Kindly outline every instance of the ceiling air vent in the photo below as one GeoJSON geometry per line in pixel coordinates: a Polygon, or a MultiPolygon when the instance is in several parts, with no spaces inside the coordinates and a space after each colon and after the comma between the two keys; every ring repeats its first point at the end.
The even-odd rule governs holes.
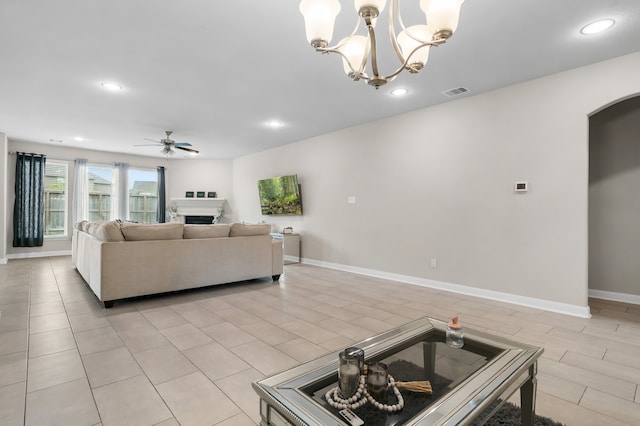
{"type": "Polygon", "coordinates": [[[459,87],[457,88],[452,89],[442,92],[442,93],[447,96],[450,97],[456,96],[467,92],[470,90],[464,87],[459,87]]]}

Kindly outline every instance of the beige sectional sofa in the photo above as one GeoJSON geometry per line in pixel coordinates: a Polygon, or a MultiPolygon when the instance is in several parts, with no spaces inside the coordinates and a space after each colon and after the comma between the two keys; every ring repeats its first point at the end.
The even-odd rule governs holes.
{"type": "Polygon", "coordinates": [[[138,296],[147,295],[266,277],[278,280],[283,271],[282,241],[272,239],[269,224],[246,224],[242,223],[203,225],[186,225],[179,223],[155,224],[141,224],[110,222],[90,222],[82,221],[74,227],[72,242],[72,257],[74,265],[100,301],[110,308],[115,300],[138,296]]]}

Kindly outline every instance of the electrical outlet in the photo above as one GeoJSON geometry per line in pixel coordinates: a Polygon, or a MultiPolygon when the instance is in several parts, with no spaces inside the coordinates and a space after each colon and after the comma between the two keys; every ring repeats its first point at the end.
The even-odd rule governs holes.
{"type": "Polygon", "coordinates": [[[432,269],[436,269],[437,267],[437,259],[435,258],[431,258],[430,261],[430,266],[432,269]]]}

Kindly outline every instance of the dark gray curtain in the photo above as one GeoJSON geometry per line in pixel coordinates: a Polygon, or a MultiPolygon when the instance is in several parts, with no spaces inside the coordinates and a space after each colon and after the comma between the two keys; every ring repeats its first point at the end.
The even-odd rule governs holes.
{"type": "Polygon", "coordinates": [[[32,247],[43,246],[44,236],[44,202],[45,168],[46,159],[45,155],[22,153],[18,152],[16,163],[15,190],[15,197],[13,223],[13,247],[32,247]]]}
{"type": "Polygon", "coordinates": [[[162,166],[158,166],[157,169],[158,200],[157,205],[157,223],[166,223],[166,205],[165,182],[165,168],[162,166]]]}

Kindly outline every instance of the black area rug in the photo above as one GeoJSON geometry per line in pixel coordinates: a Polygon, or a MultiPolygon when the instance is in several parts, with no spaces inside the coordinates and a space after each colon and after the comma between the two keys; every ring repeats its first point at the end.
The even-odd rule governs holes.
{"type": "MultiPolygon", "coordinates": [[[[520,408],[506,401],[502,408],[492,416],[484,425],[487,426],[517,426],[521,425],[521,412],[520,408]]],[[[540,416],[536,414],[534,421],[534,426],[566,426],[562,423],[558,422],[546,417],[540,416]]],[[[477,426],[477,423],[473,424],[477,426]]]]}

